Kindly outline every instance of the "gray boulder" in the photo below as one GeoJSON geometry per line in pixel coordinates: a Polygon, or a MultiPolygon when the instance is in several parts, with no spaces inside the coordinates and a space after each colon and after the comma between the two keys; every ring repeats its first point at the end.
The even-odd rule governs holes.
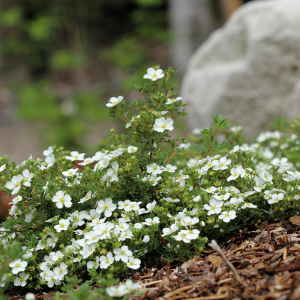
{"type": "Polygon", "coordinates": [[[183,82],[182,95],[188,104],[189,122],[192,128],[204,128],[209,126],[213,115],[221,114],[233,122],[244,126],[247,133],[254,135],[277,117],[295,118],[300,115],[300,0],[274,0],[272,1],[259,1],[246,5],[239,10],[224,27],[216,31],[198,50],[192,58],[183,82]]]}

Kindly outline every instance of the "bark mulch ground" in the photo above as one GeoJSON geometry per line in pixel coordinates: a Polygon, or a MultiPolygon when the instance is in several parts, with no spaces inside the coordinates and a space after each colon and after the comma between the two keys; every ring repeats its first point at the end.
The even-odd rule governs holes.
{"type": "Polygon", "coordinates": [[[300,217],[293,217],[288,222],[284,222],[264,225],[259,230],[240,233],[229,240],[221,249],[205,251],[201,255],[190,260],[177,267],[166,266],[161,269],[149,269],[145,274],[136,274],[134,279],[144,283],[148,291],[142,296],[132,296],[130,300],[148,300],[152,299],[171,300],[185,299],[194,300],[220,300],[233,299],[282,300],[286,299],[295,300],[300,300],[300,217]]]}

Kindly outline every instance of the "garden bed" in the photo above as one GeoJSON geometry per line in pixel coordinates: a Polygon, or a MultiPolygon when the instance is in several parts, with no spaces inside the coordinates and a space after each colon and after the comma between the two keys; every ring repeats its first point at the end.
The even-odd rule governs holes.
{"type": "Polygon", "coordinates": [[[143,92],[142,99],[132,102],[122,96],[111,97],[106,106],[111,110],[111,114],[124,122],[124,132],[118,133],[112,129],[110,136],[101,143],[98,150],[93,156],[56,147],[45,149],[43,159],[30,158],[19,165],[5,158],[0,158],[0,190],[11,202],[7,209],[8,218],[0,225],[0,295],[12,295],[15,300],[24,294],[26,300],[55,296],[55,300],[67,299],[91,300],[133,297],[144,299],[254,299],[257,294],[264,299],[283,299],[287,296],[297,298],[297,272],[300,262],[297,258],[298,229],[287,223],[266,225],[257,231],[256,224],[270,224],[276,220],[287,220],[290,216],[294,225],[299,223],[300,201],[300,121],[295,121],[284,130],[261,133],[252,143],[246,143],[240,127],[233,127],[221,117],[216,117],[210,129],[196,130],[190,139],[174,138],[175,118],[183,114],[184,104],[176,94],[171,78],[172,72],[149,67],[137,92],[143,92]],[[224,244],[222,250],[214,240],[224,244]],[[208,245],[217,250],[207,252],[208,245]],[[230,239],[237,231],[241,234],[230,239]],[[123,281],[132,277],[137,283],[130,280],[123,281]]]}

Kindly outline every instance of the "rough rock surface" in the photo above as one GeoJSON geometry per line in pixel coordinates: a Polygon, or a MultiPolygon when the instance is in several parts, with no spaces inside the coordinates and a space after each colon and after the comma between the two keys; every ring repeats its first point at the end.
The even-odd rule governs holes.
{"type": "Polygon", "coordinates": [[[210,124],[213,115],[220,114],[226,117],[234,123],[238,123],[245,127],[247,133],[254,134],[278,117],[294,118],[300,115],[300,0],[275,0],[271,1],[259,1],[246,5],[239,10],[224,27],[215,32],[200,48],[192,58],[183,82],[182,94],[188,105],[190,127],[206,128],[210,124]]]}

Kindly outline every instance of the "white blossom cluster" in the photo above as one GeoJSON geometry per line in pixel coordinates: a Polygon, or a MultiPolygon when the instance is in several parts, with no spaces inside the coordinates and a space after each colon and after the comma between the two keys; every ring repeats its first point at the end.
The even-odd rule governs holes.
{"type": "Polygon", "coordinates": [[[132,282],[131,280],[127,280],[126,282],[117,286],[113,286],[106,289],[108,295],[112,297],[122,297],[128,294],[130,294],[136,291],[137,290],[139,290],[143,287],[137,283],[132,282]]]}
{"type": "MultiPolygon", "coordinates": [[[[201,249],[212,231],[220,233],[255,211],[261,209],[270,211],[278,206],[283,207],[300,200],[300,178],[299,165],[290,159],[288,151],[298,150],[300,146],[296,135],[285,135],[279,132],[268,132],[261,134],[253,144],[234,144],[224,151],[214,152],[204,155],[192,151],[193,141],[174,143],[174,149],[164,157],[159,147],[160,138],[164,143],[175,126],[168,107],[180,104],[181,98],[167,96],[162,102],[166,110],[143,112],[129,119],[125,127],[129,130],[146,125],[145,132],[153,132],[153,141],[146,141],[146,146],[137,140],[101,149],[91,156],[76,151],[68,152],[51,146],[44,151],[44,159],[30,159],[12,169],[8,162],[0,163],[0,174],[6,178],[3,187],[12,197],[9,220],[16,220],[17,225],[7,222],[0,229],[0,244],[7,248],[12,241],[28,239],[19,257],[9,262],[9,269],[0,280],[1,287],[8,282],[15,286],[27,287],[46,286],[50,288],[63,285],[67,277],[76,274],[104,275],[117,270],[121,272],[139,270],[144,263],[144,258],[152,253],[175,255],[201,249]]],[[[106,289],[109,295],[121,297],[140,287],[129,281],[118,286],[106,289]]],[[[145,79],[154,83],[165,76],[161,69],[148,69],[145,79]]],[[[124,99],[120,96],[109,100],[108,107],[114,107],[124,99]]],[[[240,128],[230,128],[231,135],[239,134],[240,128]]],[[[195,130],[195,134],[201,136],[201,130],[195,130]]]]}

